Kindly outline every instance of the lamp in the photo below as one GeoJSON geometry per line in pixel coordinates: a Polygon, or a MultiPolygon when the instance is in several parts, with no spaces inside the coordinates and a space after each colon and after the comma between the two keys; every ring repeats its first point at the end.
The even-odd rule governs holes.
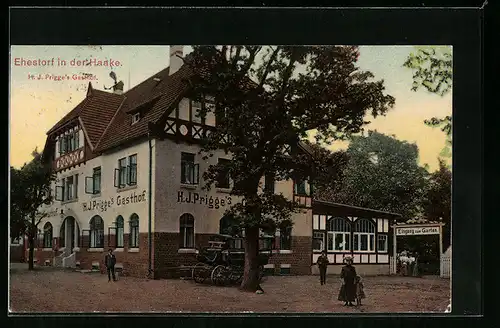
{"type": "Polygon", "coordinates": [[[60,215],[61,219],[64,218],[64,212],[62,208],[60,211],[60,215]]]}

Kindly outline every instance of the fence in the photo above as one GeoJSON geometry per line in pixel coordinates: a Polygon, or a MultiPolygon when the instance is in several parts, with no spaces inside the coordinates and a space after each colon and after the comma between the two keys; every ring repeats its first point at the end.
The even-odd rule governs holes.
{"type": "Polygon", "coordinates": [[[450,278],[451,270],[451,257],[449,254],[445,253],[441,256],[440,267],[440,276],[443,278],[450,278]]]}

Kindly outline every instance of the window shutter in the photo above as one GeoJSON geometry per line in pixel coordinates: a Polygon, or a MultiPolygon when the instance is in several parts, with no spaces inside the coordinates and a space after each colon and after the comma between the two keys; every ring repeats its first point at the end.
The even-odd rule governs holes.
{"type": "Polygon", "coordinates": [[[199,164],[195,164],[193,168],[193,183],[197,185],[199,184],[199,164]]]}
{"type": "Polygon", "coordinates": [[[79,175],[77,174],[75,175],[74,176],[74,191],[73,198],[76,199],[78,198],[78,177],[79,175]]]}
{"type": "Polygon", "coordinates": [[[129,183],[131,185],[135,185],[137,182],[137,164],[132,164],[130,165],[130,169],[129,176],[130,174],[129,183]]]}
{"type": "Polygon", "coordinates": [[[63,196],[64,188],[61,186],[56,186],[55,191],[55,200],[58,201],[63,201],[63,196]]]}
{"type": "Polygon", "coordinates": [[[120,169],[116,169],[115,167],[114,172],[114,187],[119,188],[120,188],[120,169]]]}
{"type": "Polygon", "coordinates": [[[86,177],[85,180],[85,193],[88,194],[93,194],[94,192],[94,181],[93,177],[86,177]]]}

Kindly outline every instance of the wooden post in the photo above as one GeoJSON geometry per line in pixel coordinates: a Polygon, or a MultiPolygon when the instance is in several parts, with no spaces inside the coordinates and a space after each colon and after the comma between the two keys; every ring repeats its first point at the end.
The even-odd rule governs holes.
{"type": "Polygon", "coordinates": [[[439,230],[439,249],[440,267],[440,276],[443,277],[443,246],[442,229],[443,225],[441,224],[440,223],[439,230]]]}
{"type": "Polygon", "coordinates": [[[397,255],[397,242],[396,227],[396,223],[393,227],[393,267],[392,271],[393,274],[397,274],[397,258],[396,253],[397,255]]]}

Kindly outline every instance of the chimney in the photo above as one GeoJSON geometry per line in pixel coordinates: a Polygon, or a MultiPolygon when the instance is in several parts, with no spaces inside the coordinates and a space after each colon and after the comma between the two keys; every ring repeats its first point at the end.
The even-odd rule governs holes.
{"type": "Polygon", "coordinates": [[[183,60],[178,56],[183,57],[183,46],[170,46],[170,62],[169,75],[171,75],[178,71],[183,64],[183,60]]]}
{"type": "Polygon", "coordinates": [[[113,88],[113,93],[118,94],[123,94],[124,85],[123,81],[120,81],[114,85],[113,88]]]}

